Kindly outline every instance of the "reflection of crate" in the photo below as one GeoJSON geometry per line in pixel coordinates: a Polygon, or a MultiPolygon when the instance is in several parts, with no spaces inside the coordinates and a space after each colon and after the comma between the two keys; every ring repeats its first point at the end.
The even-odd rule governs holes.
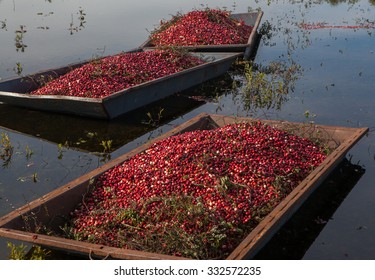
{"type": "MultiPolygon", "coordinates": [[[[180,259],[173,256],[157,254],[140,251],[121,249],[35,233],[35,226],[43,226],[55,230],[62,226],[64,219],[81,201],[83,196],[88,190],[90,183],[107,170],[123,162],[130,157],[141,152],[157,141],[172,135],[188,131],[196,130],[211,129],[223,126],[230,123],[241,121],[248,121],[252,119],[213,115],[201,114],[150,142],[141,146],[98,168],[62,187],[16,210],[0,219],[0,236],[31,242],[62,250],[66,250],[86,254],[93,254],[99,256],[109,256],[122,259],[180,259]],[[28,217],[28,232],[25,228],[24,217],[28,217]],[[32,224],[35,219],[37,225],[32,224]]],[[[256,254],[302,204],[345,156],[351,147],[367,132],[368,128],[352,128],[332,126],[322,126],[313,124],[293,123],[281,121],[271,121],[265,120],[264,122],[280,129],[284,129],[304,137],[311,137],[321,140],[333,150],[323,163],[312,172],[269,214],[249,234],[228,257],[228,259],[241,259],[250,258],[256,254]]]]}
{"type": "MultiPolygon", "coordinates": [[[[244,58],[247,59],[254,53],[257,47],[257,31],[263,14],[262,10],[258,12],[234,14],[231,14],[231,17],[235,19],[244,21],[245,24],[253,27],[252,31],[250,35],[246,44],[217,45],[208,45],[186,46],[182,47],[191,50],[201,52],[241,52],[244,54],[244,58]]],[[[139,48],[147,49],[151,49],[156,48],[148,38],[139,48]]]]}
{"type": "Polygon", "coordinates": [[[241,54],[236,52],[224,53],[198,53],[191,53],[199,57],[205,61],[205,63],[176,73],[143,83],[117,92],[102,98],[89,98],[54,95],[31,95],[27,94],[37,88],[35,81],[39,80],[44,77],[57,77],[65,74],[75,68],[82,66],[84,63],[80,63],[68,66],[41,72],[25,77],[7,80],[0,83],[0,101],[6,104],[38,110],[69,114],[104,119],[112,119],[121,115],[162,99],[178,92],[192,87],[225,74],[232,64],[241,54]]]}

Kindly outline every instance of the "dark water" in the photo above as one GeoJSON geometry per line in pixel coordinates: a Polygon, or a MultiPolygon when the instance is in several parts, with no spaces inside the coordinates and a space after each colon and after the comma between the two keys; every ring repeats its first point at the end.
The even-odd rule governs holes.
{"type": "MultiPolygon", "coordinates": [[[[267,68],[275,80],[285,82],[287,92],[280,98],[273,96],[268,100],[249,101],[239,89],[231,90],[232,79],[241,81],[242,77],[232,73],[222,80],[182,93],[164,101],[133,112],[110,122],[36,112],[0,105],[0,131],[8,135],[14,149],[11,161],[0,168],[0,216],[68,182],[202,112],[255,117],[332,125],[370,128],[370,132],[350,150],[346,159],[296,215],[291,219],[259,254],[256,258],[299,259],[375,259],[375,220],[373,216],[375,208],[375,149],[374,142],[375,115],[374,111],[375,61],[375,1],[272,1],[268,4],[263,1],[142,1],[92,1],[0,0],[0,78],[4,79],[104,55],[109,55],[134,48],[142,43],[159,20],[181,11],[185,12],[204,6],[226,8],[235,12],[246,12],[250,8],[263,10],[262,29],[264,34],[260,42],[255,61],[257,68],[267,68]],[[105,142],[112,139],[110,154],[103,154],[105,142]],[[318,29],[304,29],[302,24],[311,24],[318,29]],[[200,95],[199,100],[190,97],[200,95]]],[[[8,254],[5,239],[0,239],[0,259],[6,259],[8,254]]]]}

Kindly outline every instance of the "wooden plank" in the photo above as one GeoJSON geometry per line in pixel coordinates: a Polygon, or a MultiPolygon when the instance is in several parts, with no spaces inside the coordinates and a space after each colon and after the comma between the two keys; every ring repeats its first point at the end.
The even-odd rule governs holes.
{"type": "Polygon", "coordinates": [[[186,260],[186,258],[179,257],[168,255],[158,254],[141,251],[117,248],[73,240],[67,242],[65,238],[54,237],[45,235],[10,229],[0,228],[0,236],[12,238],[21,241],[40,244],[50,248],[63,249],[70,252],[84,254],[90,256],[99,256],[105,258],[109,257],[114,258],[123,258],[126,254],[126,259],[133,260],[161,260],[165,259],[174,260],[186,260]]]}

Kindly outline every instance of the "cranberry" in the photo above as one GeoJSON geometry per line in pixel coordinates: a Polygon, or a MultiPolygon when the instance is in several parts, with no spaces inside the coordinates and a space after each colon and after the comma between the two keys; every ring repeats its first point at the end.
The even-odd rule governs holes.
{"type": "Polygon", "coordinates": [[[159,28],[153,31],[150,37],[151,43],[155,46],[185,46],[208,45],[244,44],[246,44],[250,35],[252,30],[252,26],[246,25],[243,21],[232,18],[229,12],[216,9],[207,9],[200,11],[192,11],[184,15],[179,14],[172,17],[171,21],[161,21],[159,28]]]}
{"type": "Polygon", "coordinates": [[[90,98],[101,98],[136,85],[165,76],[184,70],[205,62],[198,58],[188,54],[172,50],[155,50],[152,51],[128,53],[124,53],[95,60],[71,71],[64,75],[31,92],[32,95],[57,95],[72,96],[90,98]]]}
{"type": "Polygon", "coordinates": [[[224,258],[254,227],[267,214],[295,188],[312,170],[322,163],[326,156],[321,148],[309,140],[258,122],[227,125],[218,129],[188,132],[164,139],[154,144],[143,152],[132,157],[101,175],[97,180],[91,193],[86,196],[81,206],[72,212],[71,235],[76,238],[110,246],[143,250],[195,258],[224,258]]]}

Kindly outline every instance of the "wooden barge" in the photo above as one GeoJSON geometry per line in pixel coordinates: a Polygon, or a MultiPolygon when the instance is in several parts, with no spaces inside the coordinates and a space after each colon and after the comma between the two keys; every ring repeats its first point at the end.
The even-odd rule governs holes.
{"type": "MultiPolygon", "coordinates": [[[[258,42],[258,30],[263,14],[262,10],[257,12],[231,14],[230,16],[234,19],[238,20],[242,20],[245,24],[253,27],[252,31],[248,39],[247,43],[243,44],[219,45],[207,45],[185,46],[181,46],[189,51],[206,52],[241,52],[243,55],[243,59],[248,60],[256,51],[258,42]]],[[[155,48],[150,39],[149,39],[139,46],[139,48],[146,49],[151,49],[155,48]]]]}
{"type": "Polygon", "coordinates": [[[108,96],[101,98],[89,98],[69,96],[53,95],[30,95],[28,93],[38,88],[38,84],[35,82],[46,77],[51,77],[56,78],[88,62],[78,63],[54,69],[47,70],[24,77],[20,77],[4,81],[0,83],[0,103],[37,110],[76,115],[101,119],[112,119],[141,107],[162,99],[180,91],[190,88],[222,75],[229,69],[232,64],[241,54],[236,52],[216,53],[205,53],[195,52],[191,54],[197,56],[206,61],[205,63],[161,78],[156,79],[122,90],[108,96]]]}
{"type": "MultiPolygon", "coordinates": [[[[145,150],[154,143],[167,137],[189,131],[213,129],[224,125],[241,121],[249,122],[253,119],[216,115],[202,114],[197,116],[155,139],[125,154],[65,185],[0,218],[0,236],[33,243],[57,249],[85,255],[94,255],[100,257],[108,257],[116,259],[146,259],[150,260],[167,259],[184,259],[179,257],[140,251],[117,248],[42,234],[37,232],[37,227],[46,227],[57,231],[65,222],[65,218],[82,201],[82,197],[89,191],[89,186],[102,174],[113,167],[120,164],[129,158],[145,150]]],[[[318,139],[330,148],[331,152],[320,166],[313,171],[252,230],[231,253],[227,258],[232,260],[251,259],[260,250],[303,203],[345,157],[347,152],[367,133],[368,128],[356,128],[320,125],[305,123],[294,123],[282,121],[259,120],[279,129],[283,129],[300,136],[318,139]]]]}

